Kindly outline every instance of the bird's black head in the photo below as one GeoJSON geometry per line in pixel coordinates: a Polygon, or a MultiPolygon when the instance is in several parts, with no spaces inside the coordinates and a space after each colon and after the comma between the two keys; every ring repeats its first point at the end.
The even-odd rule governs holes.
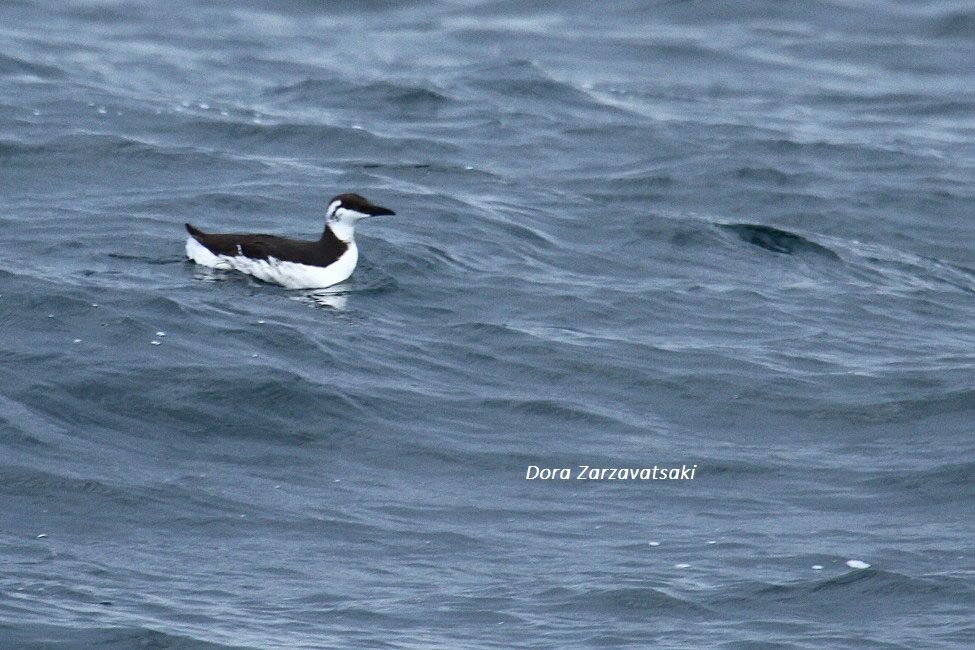
{"type": "Polygon", "coordinates": [[[344,193],[333,198],[328,205],[326,216],[329,221],[336,221],[353,223],[359,219],[373,216],[390,215],[396,214],[392,210],[372,204],[369,200],[359,194],[351,193],[344,193]]]}

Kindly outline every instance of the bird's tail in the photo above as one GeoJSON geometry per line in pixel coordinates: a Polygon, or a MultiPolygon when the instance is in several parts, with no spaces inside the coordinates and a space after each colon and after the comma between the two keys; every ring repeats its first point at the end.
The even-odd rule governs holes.
{"type": "Polygon", "coordinates": [[[198,239],[205,234],[201,231],[188,223],[184,223],[185,227],[188,233],[195,238],[198,239]]]}

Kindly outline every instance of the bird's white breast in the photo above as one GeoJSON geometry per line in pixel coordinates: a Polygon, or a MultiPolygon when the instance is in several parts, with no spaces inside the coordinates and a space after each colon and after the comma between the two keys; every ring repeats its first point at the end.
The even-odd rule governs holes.
{"type": "Polygon", "coordinates": [[[336,260],[326,267],[321,267],[280,260],[272,257],[266,260],[249,258],[242,255],[233,256],[223,255],[216,255],[191,236],[186,241],[186,255],[198,264],[216,269],[235,270],[250,275],[267,282],[273,282],[292,289],[324,288],[348,279],[354,270],[358,259],[358,251],[354,241],[349,242],[346,251],[336,260]]]}

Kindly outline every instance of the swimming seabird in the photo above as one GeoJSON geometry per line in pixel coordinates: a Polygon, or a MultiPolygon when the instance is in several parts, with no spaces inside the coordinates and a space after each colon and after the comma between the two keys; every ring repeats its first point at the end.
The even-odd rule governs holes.
{"type": "Polygon", "coordinates": [[[354,226],[359,219],[374,216],[395,214],[392,210],[372,204],[369,200],[355,193],[344,193],[332,199],[326,211],[326,224],[321,238],[315,241],[295,240],[267,234],[207,234],[188,223],[184,225],[190,235],[186,242],[186,255],[196,263],[212,268],[240,271],[265,281],[277,283],[289,288],[324,288],[346,280],[352,273],[358,261],[358,252],[354,239],[354,226]]]}

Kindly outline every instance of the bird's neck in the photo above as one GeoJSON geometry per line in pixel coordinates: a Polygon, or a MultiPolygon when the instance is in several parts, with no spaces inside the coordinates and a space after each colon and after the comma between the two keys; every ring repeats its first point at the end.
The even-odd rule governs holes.
{"type": "Polygon", "coordinates": [[[337,220],[327,222],[323,235],[323,239],[327,239],[331,236],[347,244],[352,242],[354,238],[354,225],[350,222],[337,220]]]}

